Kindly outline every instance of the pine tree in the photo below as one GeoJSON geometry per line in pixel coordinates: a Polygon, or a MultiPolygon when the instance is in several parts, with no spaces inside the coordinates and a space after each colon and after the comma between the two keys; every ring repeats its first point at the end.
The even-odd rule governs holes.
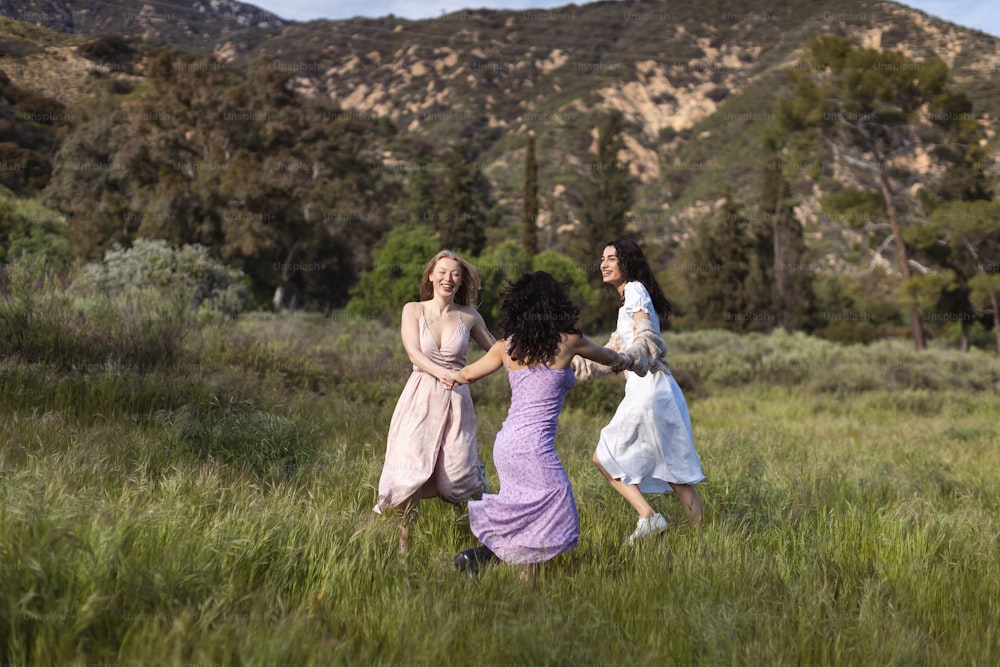
{"type": "Polygon", "coordinates": [[[1000,215],[1000,202],[980,199],[972,201],[951,201],[935,209],[924,227],[920,246],[928,251],[933,250],[937,271],[913,278],[909,286],[913,294],[930,302],[934,310],[933,314],[949,320],[957,319],[962,323],[963,345],[967,347],[967,325],[978,315],[986,326],[993,325],[997,354],[1000,355],[1000,253],[1000,226],[996,222],[1000,215]]]}
{"type": "Polygon", "coordinates": [[[979,144],[980,129],[972,114],[972,104],[963,93],[937,99],[929,117],[939,119],[935,124],[937,130],[950,130],[957,140],[936,145],[931,153],[947,166],[937,181],[920,191],[921,213],[915,236],[915,258],[923,265],[930,266],[930,273],[911,278],[910,290],[924,298],[934,313],[948,313],[960,322],[959,344],[962,351],[969,351],[970,326],[981,315],[973,299],[972,281],[981,273],[982,263],[974,260],[973,255],[981,251],[980,244],[989,238],[970,229],[969,222],[975,220],[980,206],[973,203],[992,201],[993,195],[984,168],[987,158],[986,149],[979,144]]]}
{"type": "Polygon", "coordinates": [[[777,268],[776,261],[779,231],[775,227],[773,219],[774,207],[773,198],[777,191],[767,193],[768,182],[765,165],[764,189],[757,210],[748,212],[745,216],[747,275],[744,285],[744,291],[748,312],[758,313],[758,318],[746,320],[746,329],[752,331],[771,332],[778,324],[778,315],[776,307],[776,297],[778,290],[776,283],[777,268]],[[768,211],[764,204],[764,199],[769,194],[773,197],[768,211]]]}
{"type": "Polygon", "coordinates": [[[693,235],[684,253],[685,278],[689,302],[686,310],[696,325],[703,328],[723,328],[740,331],[746,330],[749,324],[762,321],[766,318],[766,313],[751,311],[751,301],[746,292],[745,285],[751,271],[749,252],[750,240],[746,218],[741,208],[727,192],[723,205],[712,219],[693,235]]]}
{"type": "MultiPolygon", "coordinates": [[[[899,160],[915,152],[956,141],[960,127],[950,122],[951,114],[942,114],[949,122],[941,123],[934,133],[918,121],[927,109],[948,109],[962,101],[947,88],[948,66],[938,58],[931,56],[918,64],[900,52],[856,48],[845,38],[831,35],[814,39],[808,47],[813,67],[807,72],[789,72],[796,85],[795,96],[778,102],[776,115],[785,131],[820,138],[822,147],[841,165],[849,170],[862,187],[880,197],[895,248],[896,264],[904,286],[911,276],[910,256],[903,230],[904,202],[901,196],[913,183],[914,177],[899,160]]],[[[917,351],[925,349],[925,337],[919,304],[915,294],[908,292],[910,322],[917,351]]]]}

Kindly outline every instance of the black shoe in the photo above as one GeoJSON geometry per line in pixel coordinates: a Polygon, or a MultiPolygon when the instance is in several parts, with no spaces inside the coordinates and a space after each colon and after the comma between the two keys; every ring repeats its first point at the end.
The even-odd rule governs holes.
{"type": "Polygon", "coordinates": [[[453,562],[456,568],[460,572],[467,572],[471,575],[477,575],[480,566],[489,563],[498,561],[500,559],[487,547],[481,544],[481,546],[465,550],[459,553],[454,557],[453,562]]]}

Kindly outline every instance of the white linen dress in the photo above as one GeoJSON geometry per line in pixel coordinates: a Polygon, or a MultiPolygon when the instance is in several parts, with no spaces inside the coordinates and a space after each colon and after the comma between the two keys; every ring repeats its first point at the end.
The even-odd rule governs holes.
{"type": "MultiPolygon", "coordinates": [[[[626,371],[625,396],[608,425],[602,429],[596,452],[601,463],[611,476],[629,485],[637,485],[641,493],[663,493],[671,491],[670,484],[695,484],[705,479],[694,443],[689,412],[683,393],[671,374],[661,372],[649,373],[642,377],[626,371]]],[[[626,348],[633,342],[633,314],[640,311],[648,314],[655,331],[660,331],[659,320],[649,295],[642,283],[635,281],[625,284],[624,301],[618,313],[617,332],[626,348]]]]}

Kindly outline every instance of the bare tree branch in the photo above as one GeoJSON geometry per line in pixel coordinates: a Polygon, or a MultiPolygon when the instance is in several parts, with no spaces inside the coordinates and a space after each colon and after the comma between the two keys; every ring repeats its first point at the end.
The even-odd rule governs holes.
{"type": "Polygon", "coordinates": [[[881,260],[884,260],[881,253],[890,245],[894,242],[894,236],[890,234],[891,235],[887,236],[876,250],[872,251],[872,258],[868,268],[853,272],[848,272],[847,275],[854,276],[859,276],[868,275],[872,273],[881,260]]]}

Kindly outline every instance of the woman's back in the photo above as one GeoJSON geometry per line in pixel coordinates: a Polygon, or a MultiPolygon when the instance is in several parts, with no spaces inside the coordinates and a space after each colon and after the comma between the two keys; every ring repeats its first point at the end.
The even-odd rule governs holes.
{"type": "Polygon", "coordinates": [[[504,428],[522,432],[528,429],[539,431],[538,435],[547,438],[553,437],[566,393],[576,383],[572,369],[554,369],[541,365],[508,371],[508,377],[511,388],[511,402],[504,428]]]}

